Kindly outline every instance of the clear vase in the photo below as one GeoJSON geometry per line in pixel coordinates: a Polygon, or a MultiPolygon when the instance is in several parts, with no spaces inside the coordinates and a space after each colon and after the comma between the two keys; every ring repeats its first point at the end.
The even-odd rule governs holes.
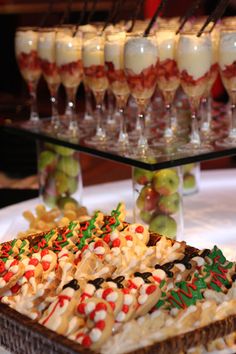
{"type": "Polygon", "coordinates": [[[183,178],[183,195],[191,195],[198,192],[199,191],[200,181],[200,163],[192,163],[188,164],[181,166],[183,178]]]}
{"type": "Polygon", "coordinates": [[[181,239],[183,235],[183,221],[182,198],[182,175],[179,167],[175,168],[176,167],[154,171],[150,171],[134,167],[133,171],[134,210],[134,216],[135,222],[140,222],[149,226],[149,230],[164,236],[174,239],[181,239]]]}
{"type": "Polygon", "coordinates": [[[38,171],[40,195],[44,203],[50,207],[58,207],[62,210],[66,203],[72,203],[77,206],[82,203],[82,191],[83,189],[82,176],[78,151],[59,145],[43,142],[38,142],[38,171]]]}

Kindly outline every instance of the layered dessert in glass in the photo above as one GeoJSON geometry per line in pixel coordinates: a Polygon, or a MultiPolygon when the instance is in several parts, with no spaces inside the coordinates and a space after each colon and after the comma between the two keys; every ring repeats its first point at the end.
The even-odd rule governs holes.
{"type": "Polygon", "coordinates": [[[220,35],[219,48],[219,66],[222,79],[225,87],[230,98],[231,104],[230,127],[228,137],[227,137],[221,141],[218,141],[217,144],[223,147],[228,147],[236,145],[236,32],[233,28],[232,30],[227,29],[222,31],[220,35]]]}
{"type": "Polygon", "coordinates": [[[41,68],[37,50],[38,40],[38,32],[36,28],[26,27],[21,27],[17,29],[15,36],[15,50],[17,62],[22,76],[27,83],[29,92],[31,97],[31,108],[29,124],[34,124],[39,123],[39,116],[37,110],[36,93],[38,81],[40,77],[41,73],[41,68]]]}
{"type": "Polygon", "coordinates": [[[38,32],[32,28],[22,27],[17,29],[15,39],[15,50],[16,56],[20,71],[22,75],[26,82],[33,82],[38,81],[41,74],[40,60],[39,59],[37,50],[38,40],[38,32]]]}
{"type": "Polygon", "coordinates": [[[60,77],[56,63],[56,30],[52,28],[47,28],[49,29],[41,29],[39,33],[38,52],[40,58],[43,75],[48,85],[59,85],[60,83],[60,77]]]}
{"type": "Polygon", "coordinates": [[[86,39],[83,41],[82,58],[86,83],[90,88],[94,92],[100,93],[104,93],[108,86],[108,81],[106,75],[104,63],[104,38],[101,36],[90,36],[93,38],[86,39]]]}

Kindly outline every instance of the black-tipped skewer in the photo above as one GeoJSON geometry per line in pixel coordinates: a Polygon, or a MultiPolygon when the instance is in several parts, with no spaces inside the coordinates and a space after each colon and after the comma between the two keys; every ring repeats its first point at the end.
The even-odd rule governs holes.
{"type": "Polygon", "coordinates": [[[69,18],[71,12],[71,8],[72,6],[73,0],[67,0],[67,3],[66,8],[59,22],[60,25],[64,24],[69,18]]]}
{"type": "Polygon", "coordinates": [[[111,23],[115,24],[119,21],[118,20],[120,14],[121,6],[123,2],[123,0],[119,0],[117,1],[116,10],[111,21],[111,23]]]}
{"type": "Polygon", "coordinates": [[[92,7],[90,11],[87,19],[87,23],[90,23],[94,14],[96,10],[96,5],[97,7],[98,0],[93,0],[93,2],[92,7]]]}
{"type": "Polygon", "coordinates": [[[53,7],[55,0],[50,0],[48,5],[48,9],[42,18],[39,24],[39,27],[44,27],[45,24],[48,18],[52,12],[53,11],[53,7]]]}
{"type": "Polygon", "coordinates": [[[164,8],[167,4],[168,0],[162,0],[160,4],[157,8],[153,16],[144,32],[143,36],[145,37],[148,36],[152,28],[158,17],[163,10],[164,8]]]}
{"type": "Polygon", "coordinates": [[[221,17],[224,13],[230,1],[231,0],[220,0],[214,11],[210,14],[201,28],[197,34],[198,37],[200,37],[204,31],[208,24],[212,22],[213,24],[212,28],[209,30],[212,31],[217,22],[221,17]]]}
{"type": "Polygon", "coordinates": [[[138,0],[138,2],[135,6],[134,15],[132,16],[131,25],[129,29],[128,28],[127,32],[132,32],[132,31],[134,27],[138,16],[140,12],[140,10],[144,2],[144,0],[138,0]]]}
{"type": "Polygon", "coordinates": [[[83,22],[87,11],[88,5],[89,0],[84,0],[83,7],[83,8],[80,15],[78,22],[78,26],[82,24],[83,22]]]}
{"type": "Polygon", "coordinates": [[[112,6],[110,10],[106,21],[105,22],[104,26],[102,30],[103,33],[104,31],[109,24],[111,23],[113,18],[116,13],[118,4],[118,0],[116,0],[112,2],[112,6]]]}
{"type": "Polygon", "coordinates": [[[180,25],[177,31],[176,30],[176,34],[179,34],[190,17],[191,18],[194,14],[195,12],[199,7],[202,0],[198,0],[194,1],[187,11],[185,15],[180,19],[180,25]]]}

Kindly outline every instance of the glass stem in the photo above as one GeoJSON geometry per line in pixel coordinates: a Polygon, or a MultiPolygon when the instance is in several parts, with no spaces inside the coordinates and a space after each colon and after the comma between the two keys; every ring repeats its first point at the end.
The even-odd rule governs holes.
{"type": "Polygon", "coordinates": [[[31,99],[31,101],[30,122],[34,123],[38,123],[39,121],[39,116],[37,110],[37,99],[36,95],[37,89],[37,82],[29,82],[28,85],[30,95],[31,99]]]}
{"type": "Polygon", "coordinates": [[[73,88],[69,87],[71,88],[66,88],[67,95],[68,99],[68,107],[67,112],[68,110],[68,115],[67,115],[69,120],[68,129],[73,132],[76,133],[78,132],[78,124],[76,118],[75,106],[75,102],[76,88],[72,87],[73,88]]]}
{"type": "Polygon", "coordinates": [[[191,112],[191,128],[190,139],[190,143],[196,145],[200,145],[201,143],[198,124],[197,113],[199,103],[199,99],[197,98],[193,98],[190,100],[191,112]]]}
{"type": "Polygon", "coordinates": [[[126,128],[126,124],[124,112],[124,108],[122,107],[119,108],[120,118],[120,130],[118,140],[119,143],[126,145],[129,143],[128,136],[126,128]]]}
{"type": "Polygon", "coordinates": [[[233,139],[235,139],[236,137],[236,102],[236,93],[232,93],[234,94],[231,94],[231,117],[230,126],[229,137],[233,139]]]}
{"type": "Polygon", "coordinates": [[[91,98],[92,98],[91,91],[88,87],[85,87],[85,112],[84,117],[85,121],[89,121],[93,119],[92,117],[92,113],[91,98]]]}
{"type": "Polygon", "coordinates": [[[208,96],[203,98],[202,101],[202,107],[203,111],[202,114],[203,120],[201,126],[201,131],[205,133],[209,133],[210,132],[211,124],[212,115],[211,114],[211,97],[210,95],[208,96]]]}
{"type": "Polygon", "coordinates": [[[49,88],[51,97],[50,98],[52,110],[52,116],[51,121],[52,125],[54,128],[58,128],[60,125],[59,115],[58,112],[57,97],[58,85],[54,85],[49,88]]]}
{"type": "Polygon", "coordinates": [[[145,116],[143,111],[140,111],[138,114],[138,119],[140,123],[140,133],[138,143],[138,148],[145,149],[148,147],[148,143],[147,139],[145,135],[145,116]]]}
{"type": "Polygon", "coordinates": [[[173,137],[172,122],[172,107],[171,103],[166,103],[165,108],[166,106],[166,126],[164,132],[164,138],[169,139],[173,137]]]}
{"type": "Polygon", "coordinates": [[[96,137],[97,137],[102,140],[104,140],[106,136],[106,133],[103,127],[102,121],[103,115],[103,109],[102,105],[103,103],[104,93],[100,93],[100,92],[95,94],[96,104],[96,115],[97,119],[96,130],[96,137]]]}

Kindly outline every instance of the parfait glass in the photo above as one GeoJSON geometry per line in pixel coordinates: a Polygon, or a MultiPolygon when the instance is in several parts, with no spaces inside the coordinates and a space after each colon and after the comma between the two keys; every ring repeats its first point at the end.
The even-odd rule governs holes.
{"type": "Polygon", "coordinates": [[[36,28],[30,27],[20,27],[16,29],[15,42],[15,49],[16,57],[21,74],[27,84],[31,99],[31,109],[29,123],[30,125],[34,125],[39,123],[39,116],[37,110],[37,103],[36,96],[37,86],[41,73],[40,61],[38,55],[37,49],[38,41],[38,32],[36,28]]]}
{"type": "Polygon", "coordinates": [[[56,63],[56,29],[52,28],[43,28],[39,30],[38,52],[41,64],[42,72],[49,89],[50,95],[50,99],[52,108],[51,123],[51,128],[49,129],[57,130],[61,127],[61,123],[59,118],[57,102],[57,92],[61,81],[60,77],[56,63]]]}
{"type": "Polygon", "coordinates": [[[112,91],[116,98],[116,105],[119,113],[120,121],[120,126],[118,140],[117,142],[114,142],[113,147],[116,150],[126,150],[129,144],[129,140],[126,127],[126,123],[125,119],[124,110],[126,106],[130,91],[127,82],[124,71],[124,49],[126,34],[125,31],[107,35],[104,49],[105,61],[105,66],[110,87],[112,91]]]}
{"type": "Polygon", "coordinates": [[[86,143],[93,145],[99,144],[103,144],[107,141],[107,137],[106,132],[103,125],[103,102],[105,93],[108,87],[108,81],[106,75],[104,63],[104,38],[102,35],[92,34],[87,38],[83,39],[82,54],[82,59],[84,71],[84,74],[86,85],[90,88],[94,95],[96,103],[96,132],[94,136],[86,143]]]}
{"type": "Polygon", "coordinates": [[[64,34],[59,36],[56,41],[56,62],[60,76],[62,84],[64,85],[66,91],[68,103],[67,102],[66,117],[68,120],[66,135],[70,136],[75,137],[79,134],[79,129],[77,120],[76,116],[75,105],[75,100],[78,87],[81,82],[83,73],[81,53],[82,47],[82,43],[81,38],[68,34],[64,34]]]}
{"type": "Polygon", "coordinates": [[[162,29],[156,32],[158,51],[157,74],[157,80],[158,86],[161,91],[163,95],[166,113],[166,124],[164,130],[163,138],[158,141],[153,142],[154,146],[165,145],[169,146],[177,141],[175,133],[176,130],[177,120],[174,114],[172,106],[176,91],[180,84],[178,67],[176,60],[176,50],[177,36],[174,29],[162,29]]]}
{"type": "Polygon", "coordinates": [[[188,32],[184,32],[180,35],[177,50],[177,61],[180,74],[180,81],[183,89],[189,100],[191,112],[191,130],[189,140],[189,142],[179,147],[179,152],[194,153],[203,153],[210,150],[212,147],[206,143],[202,143],[198,122],[198,112],[201,99],[205,93],[212,63],[212,46],[211,39],[209,34],[204,34],[200,37],[196,36],[196,31],[190,31],[188,32]]]}
{"type": "Polygon", "coordinates": [[[216,145],[223,147],[231,147],[236,146],[236,30],[232,29],[233,30],[227,29],[222,31],[220,35],[219,46],[219,65],[221,77],[224,85],[230,98],[231,105],[231,109],[229,131],[228,135],[226,138],[216,141],[216,145]]]}
{"type": "Polygon", "coordinates": [[[152,155],[153,151],[150,149],[145,131],[145,112],[156,87],[157,77],[156,67],[158,58],[158,53],[156,41],[154,35],[150,35],[146,37],[136,33],[127,35],[124,51],[124,65],[126,78],[130,91],[138,106],[138,112],[137,121],[141,128],[139,131],[139,135],[136,152],[133,154],[138,157],[146,157],[152,155]]]}

